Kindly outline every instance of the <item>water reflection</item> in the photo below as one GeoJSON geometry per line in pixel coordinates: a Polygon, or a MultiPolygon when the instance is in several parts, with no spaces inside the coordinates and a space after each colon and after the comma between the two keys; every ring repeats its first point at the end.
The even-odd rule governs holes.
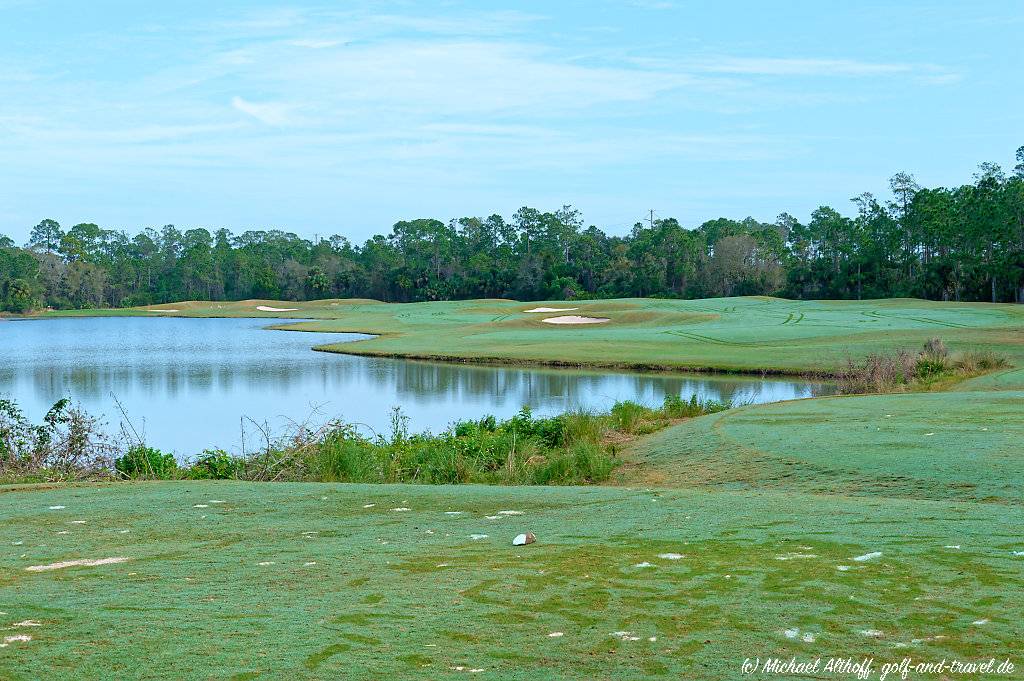
{"type": "Polygon", "coordinates": [[[349,356],[309,351],[312,345],[365,338],[357,334],[317,334],[262,330],[275,320],[251,319],[88,318],[0,322],[0,393],[12,396],[37,420],[54,401],[69,396],[116,427],[121,419],[113,399],[118,398],[154,445],[189,455],[213,445],[238,450],[242,444],[242,417],[250,417],[277,429],[317,412],[320,418],[337,415],[378,432],[387,429],[391,406],[401,406],[414,430],[440,430],[453,420],[491,414],[508,417],[526,403],[539,413],[554,413],[577,407],[605,410],[618,400],[629,399],[656,405],[668,394],[706,399],[766,402],[830,393],[830,386],[806,381],[693,375],[641,374],[471,366],[349,356]]]}

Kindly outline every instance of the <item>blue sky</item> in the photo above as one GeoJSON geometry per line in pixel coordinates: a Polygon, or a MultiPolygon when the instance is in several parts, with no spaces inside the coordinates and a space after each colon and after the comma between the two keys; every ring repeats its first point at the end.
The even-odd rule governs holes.
{"type": "Polygon", "coordinates": [[[570,202],[591,222],[622,234],[650,208],[690,226],[720,215],[770,220],[783,210],[804,218],[822,202],[849,212],[849,198],[865,190],[884,195],[889,175],[906,169],[925,185],[959,184],[985,159],[1012,167],[1013,151],[1024,142],[1024,5],[1019,2],[688,2],[660,0],[565,2],[358,2],[321,4],[262,2],[43,2],[0,0],[0,231],[21,241],[40,218],[53,216],[67,226],[84,220],[129,230],[172,223],[182,227],[281,228],[307,236],[339,233],[360,240],[403,218],[509,214],[523,204],[549,210],[570,202]]]}

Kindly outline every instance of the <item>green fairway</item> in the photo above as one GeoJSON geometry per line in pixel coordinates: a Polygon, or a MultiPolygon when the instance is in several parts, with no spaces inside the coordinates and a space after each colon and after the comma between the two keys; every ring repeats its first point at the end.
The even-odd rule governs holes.
{"type": "Polygon", "coordinates": [[[175,303],[147,309],[63,312],[50,314],[167,314],[189,316],[302,317],[316,320],[287,327],[310,331],[362,332],[381,335],[371,340],[324,346],[326,350],[368,355],[390,355],[422,358],[647,368],[672,368],[786,372],[833,371],[849,358],[900,348],[918,349],[929,338],[940,336],[953,350],[992,349],[1009,357],[1015,364],[1024,365],[1024,307],[1008,304],[946,303],[909,299],[861,301],[794,301],[764,296],[697,300],[628,299],[601,301],[551,301],[540,303],[488,300],[393,304],[362,300],[331,300],[297,303],[274,301],[244,301],[233,303],[175,303]],[[610,319],[607,323],[586,325],[551,325],[541,320],[568,314],[610,319]],[[569,312],[527,313],[536,307],[575,308],[569,312]],[[290,310],[283,312],[259,311],[258,306],[290,310]],[[160,308],[177,312],[152,312],[160,308]]]}
{"type": "Polygon", "coordinates": [[[1,492],[0,628],[14,639],[0,653],[0,677],[7,679],[128,677],[146,678],[460,678],[476,669],[481,678],[735,678],[745,656],[874,656],[880,664],[910,654],[917,658],[984,658],[1017,650],[1024,585],[1020,506],[814,496],[799,494],[560,488],[431,487],[193,482],[90,486],[1,492]],[[116,558],[126,562],[40,571],[25,568],[70,560],[116,558]],[[537,544],[513,548],[511,538],[526,529],[537,533],[537,544]]]}

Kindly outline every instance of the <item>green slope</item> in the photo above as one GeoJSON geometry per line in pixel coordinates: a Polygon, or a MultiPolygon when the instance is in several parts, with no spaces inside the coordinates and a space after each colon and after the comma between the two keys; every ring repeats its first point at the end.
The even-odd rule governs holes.
{"type": "Polygon", "coordinates": [[[693,420],[665,430],[640,442],[628,455],[630,464],[619,473],[624,481],[642,480],[668,486],[700,486],[775,489],[787,491],[994,502],[1019,505],[1024,484],[1024,416],[1024,391],[913,393],[907,394],[823,398],[745,407],[693,420]]]}

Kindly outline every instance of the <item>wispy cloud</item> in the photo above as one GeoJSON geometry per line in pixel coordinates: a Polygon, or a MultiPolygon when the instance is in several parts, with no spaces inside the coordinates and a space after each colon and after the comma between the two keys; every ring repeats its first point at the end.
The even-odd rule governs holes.
{"type": "Polygon", "coordinates": [[[544,47],[523,43],[472,41],[420,41],[404,40],[349,47],[337,52],[317,53],[285,60],[271,46],[253,56],[254,62],[243,79],[256,71],[263,86],[284,93],[313,93],[322,107],[363,110],[377,117],[383,114],[439,113],[446,114],[519,113],[548,116],[561,112],[618,102],[643,101],[692,82],[694,78],[686,74],[601,65],[588,65],[567,61],[544,47]]]}
{"type": "Polygon", "coordinates": [[[785,76],[789,75],[806,76],[864,76],[909,73],[922,68],[914,65],[901,63],[881,63],[842,59],[782,58],[763,57],[752,58],[722,57],[697,65],[698,70],[707,72],[752,75],[762,75],[785,76]]]}
{"type": "Polygon", "coordinates": [[[312,49],[325,49],[338,46],[342,42],[338,40],[308,39],[295,39],[286,41],[286,44],[297,47],[312,49]]]}
{"type": "Polygon", "coordinates": [[[236,95],[230,102],[233,108],[254,118],[267,125],[278,126],[289,123],[294,106],[277,102],[267,102],[259,103],[246,100],[236,95]]]}
{"type": "Polygon", "coordinates": [[[630,0],[628,4],[631,6],[643,9],[654,10],[667,10],[674,9],[677,7],[676,3],[666,0],[630,0]]]}

